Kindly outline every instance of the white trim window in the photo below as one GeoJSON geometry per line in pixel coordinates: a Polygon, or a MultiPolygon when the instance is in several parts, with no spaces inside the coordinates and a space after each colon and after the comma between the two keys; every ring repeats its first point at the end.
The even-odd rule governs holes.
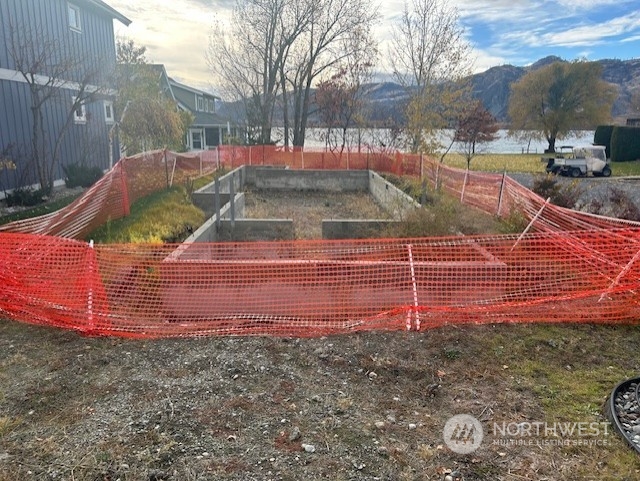
{"type": "Polygon", "coordinates": [[[204,109],[204,100],[202,96],[197,96],[197,106],[196,110],[199,111],[203,111],[204,109]]]}
{"type": "Polygon", "coordinates": [[[109,100],[105,100],[104,103],[105,122],[109,124],[113,124],[115,122],[114,109],[113,101],[109,100]]]}
{"type": "Polygon", "coordinates": [[[79,103],[77,97],[72,97],[72,106],[74,110],[74,123],[79,124],[86,123],[87,119],[86,110],[84,103],[79,103]]]}
{"type": "Polygon", "coordinates": [[[192,150],[202,150],[203,148],[203,138],[202,131],[200,130],[191,130],[191,146],[192,150]]]}
{"type": "Polygon", "coordinates": [[[73,4],[69,3],[67,4],[68,16],[68,20],[69,28],[74,31],[79,32],[83,31],[82,30],[81,17],[81,13],[80,8],[73,4]]]}
{"type": "Polygon", "coordinates": [[[215,113],[215,106],[213,98],[208,100],[209,108],[209,112],[211,113],[215,113]]]}

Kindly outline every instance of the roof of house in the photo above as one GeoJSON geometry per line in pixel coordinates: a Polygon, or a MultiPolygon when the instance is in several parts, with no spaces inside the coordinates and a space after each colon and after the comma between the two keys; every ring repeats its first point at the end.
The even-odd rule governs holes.
{"type": "Polygon", "coordinates": [[[215,113],[199,112],[191,112],[194,116],[194,120],[192,124],[194,126],[206,127],[209,126],[223,126],[227,125],[228,121],[215,113]]]}
{"type": "Polygon", "coordinates": [[[186,90],[195,94],[211,97],[218,100],[221,98],[210,93],[186,85],[181,83],[170,77],[169,76],[169,81],[171,85],[186,90]]]}
{"type": "Polygon", "coordinates": [[[76,2],[86,4],[95,8],[109,15],[113,18],[119,21],[125,25],[125,26],[129,26],[132,21],[117,11],[101,0],[76,0],[76,2]]]}

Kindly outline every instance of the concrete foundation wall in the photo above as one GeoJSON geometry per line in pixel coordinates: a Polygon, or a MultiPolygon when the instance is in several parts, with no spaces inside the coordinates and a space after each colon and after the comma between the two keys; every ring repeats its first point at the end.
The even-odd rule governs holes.
{"type": "MultiPolygon", "coordinates": [[[[185,243],[198,242],[215,242],[219,240],[218,230],[216,228],[216,218],[214,213],[204,224],[185,240],[185,243]]],[[[245,201],[245,197],[244,193],[235,194],[233,208],[235,212],[235,217],[244,217],[245,201]]],[[[230,202],[228,202],[222,206],[220,212],[221,223],[227,219],[231,219],[231,213],[232,207],[230,202]]]]}
{"type": "Polygon", "coordinates": [[[326,170],[294,170],[274,168],[254,167],[246,167],[246,183],[261,189],[294,190],[322,190],[331,192],[356,191],[367,191],[369,188],[368,171],[326,170]]]}
{"type": "Polygon", "coordinates": [[[368,189],[370,193],[378,203],[381,206],[395,219],[403,219],[407,213],[421,206],[409,196],[379,175],[372,171],[368,171],[368,189]]]}
{"type": "MultiPolygon", "coordinates": [[[[218,179],[219,205],[221,208],[230,201],[231,185],[235,194],[244,190],[245,175],[244,168],[240,167],[226,174],[218,179]]],[[[214,215],[216,210],[215,191],[215,185],[215,181],[197,190],[192,195],[192,201],[197,207],[204,211],[207,217],[214,215]]]]}
{"type": "MultiPolygon", "coordinates": [[[[207,215],[207,217],[214,215],[215,211],[215,196],[213,192],[194,192],[192,195],[192,202],[207,215]]],[[[230,193],[220,193],[220,208],[229,203],[230,197],[230,193]]]]}
{"type": "Polygon", "coordinates": [[[220,196],[220,223],[215,222],[215,183],[211,183],[193,194],[195,204],[212,217],[184,242],[213,242],[225,240],[278,240],[293,239],[295,234],[292,219],[243,219],[245,201],[243,191],[247,184],[263,189],[286,190],[324,190],[330,192],[352,192],[356,191],[369,192],[380,206],[392,216],[394,220],[331,219],[322,221],[322,236],[326,239],[366,238],[403,218],[410,211],[420,206],[417,202],[373,171],[292,170],[279,167],[263,167],[243,166],[225,175],[218,180],[220,196]],[[230,201],[230,191],[234,191],[233,222],[230,201]]]}
{"type": "Polygon", "coordinates": [[[260,241],[283,240],[290,240],[294,239],[294,229],[293,220],[289,219],[237,219],[233,221],[225,219],[221,221],[218,233],[218,240],[223,241],[260,241]]]}
{"type": "Polygon", "coordinates": [[[347,219],[343,220],[322,220],[322,239],[358,239],[376,237],[380,230],[396,225],[398,221],[388,220],[366,219],[367,220],[355,219],[347,219]]]}

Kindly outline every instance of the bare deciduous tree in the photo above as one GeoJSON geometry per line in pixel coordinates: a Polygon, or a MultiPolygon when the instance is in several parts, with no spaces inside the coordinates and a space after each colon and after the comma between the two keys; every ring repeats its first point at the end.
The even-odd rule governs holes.
{"type": "Polygon", "coordinates": [[[37,179],[44,194],[49,194],[53,188],[54,176],[59,163],[60,152],[65,136],[77,115],[83,111],[83,106],[103,96],[108,90],[104,83],[109,72],[103,70],[105,63],[102,59],[94,59],[90,62],[69,44],[60,39],[48,36],[43,29],[14,24],[9,20],[9,27],[5,32],[7,48],[15,69],[22,77],[28,86],[30,93],[30,108],[32,116],[31,147],[30,159],[36,172],[37,179]],[[59,129],[54,132],[45,122],[45,109],[55,102],[63,103],[64,118],[59,129]]]}
{"type": "Polygon", "coordinates": [[[330,72],[338,70],[354,58],[370,58],[375,48],[370,32],[377,15],[377,10],[369,0],[309,0],[314,7],[312,22],[300,39],[300,47],[294,62],[294,74],[288,80],[293,92],[293,146],[303,146],[310,112],[311,90],[315,81],[330,72]]]}
{"type": "Polygon", "coordinates": [[[281,93],[285,144],[289,144],[289,132],[293,132],[293,145],[303,146],[310,111],[312,86],[320,78],[330,76],[331,69],[340,70],[346,57],[360,55],[372,45],[369,32],[377,11],[368,0],[238,0],[233,15],[230,30],[218,25],[211,36],[207,56],[208,64],[234,98],[245,103],[248,123],[257,126],[256,142],[270,143],[277,97],[281,93]]]}
{"type": "Polygon", "coordinates": [[[220,78],[227,92],[232,94],[234,99],[244,101],[246,108],[247,122],[257,130],[255,141],[264,144],[271,143],[271,134],[276,96],[281,85],[280,78],[291,47],[311,20],[311,2],[296,0],[239,0],[233,12],[231,24],[229,30],[220,23],[216,25],[211,36],[206,56],[209,67],[220,78]]]}
{"type": "Polygon", "coordinates": [[[459,16],[456,9],[448,5],[447,0],[412,0],[406,3],[399,21],[392,33],[390,58],[391,66],[395,79],[406,88],[408,96],[405,116],[408,145],[412,152],[432,152],[441,147],[436,134],[441,129],[451,126],[451,122],[458,116],[464,89],[460,82],[470,73],[471,65],[470,47],[464,38],[464,31],[459,22],[459,16]]]}
{"type": "MultiPolygon", "coordinates": [[[[371,79],[373,67],[377,53],[376,46],[372,45],[359,55],[348,56],[345,60],[342,68],[328,79],[319,83],[315,92],[315,103],[319,111],[319,116],[325,129],[324,139],[328,147],[332,150],[338,150],[342,153],[351,140],[348,134],[350,128],[358,128],[357,140],[359,148],[361,143],[361,128],[364,124],[366,88],[364,84],[371,79]]],[[[359,42],[359,38],[355,36],[350,39],[359,42]]]]}
{"type": "Polygon", "coordinates": [[[483,106],[481,101],[478,100],[469,104],[464,110],[459,119],[454,138],[461,148],[461,153],[464,155],[467,162],[467,169],[469,169],[471,161],[476,155],[481,145],[492,141],[496,139],[499,128],[495,117],[483,106]]]}

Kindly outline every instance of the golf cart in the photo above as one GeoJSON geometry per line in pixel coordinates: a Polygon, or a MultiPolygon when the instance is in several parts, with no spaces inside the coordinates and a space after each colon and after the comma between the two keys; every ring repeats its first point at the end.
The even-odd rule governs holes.
{"type": "Polygon", "coordinates": [[[591,174],[596,177],[609,177],[611,174],[611,169],[609,165],[609,161],[606,157],[605,147],[597,145],[575,147],[571,146],[564,146],[560,147],[560,152],[555,153],[550,157],[546,156],[541,159],[547,163],[546,172],[556,174],[573,177],[575,178],[591,174]]]}

